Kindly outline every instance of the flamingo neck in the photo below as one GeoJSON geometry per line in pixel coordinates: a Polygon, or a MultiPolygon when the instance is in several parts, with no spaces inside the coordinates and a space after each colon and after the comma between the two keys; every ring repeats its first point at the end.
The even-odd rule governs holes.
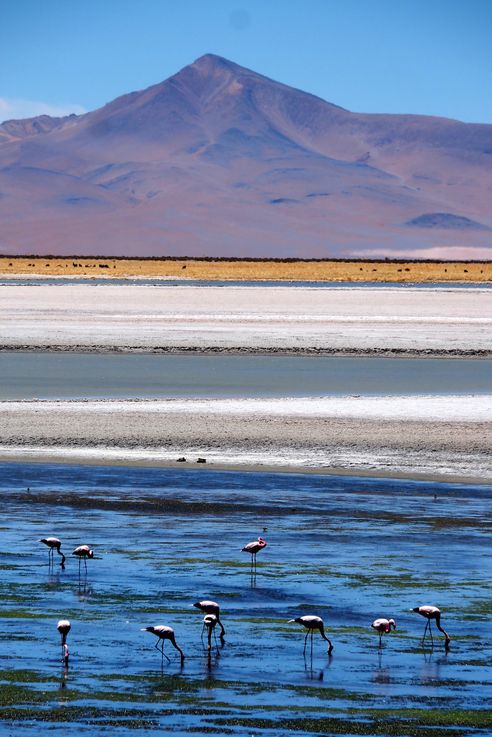
{"type": "Polygon", "coordinates": [[[439,630],[444,634],[446,639],[446,643],[450,642],[450,638],[448,634],[441,625],[440,622],[440,615],[436,616],[436,625],[439,630]]]}

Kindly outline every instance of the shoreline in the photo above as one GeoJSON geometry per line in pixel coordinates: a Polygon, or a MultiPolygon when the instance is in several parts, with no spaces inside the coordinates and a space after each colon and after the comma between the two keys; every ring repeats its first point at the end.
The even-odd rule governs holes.
{"type": "Polygon", "coordinates": [[[156,346],[152,347],[111,345],[59,344],[32,343],[27,345],[17,344],[0,344],[0,353],[12,352],[37,353],[111,354],[181,355],[243,355],[266,356],[354,357],[417,358],[454,358],[487,359],[492,357],[492,348],[466,349],[455,348],[451,349],[439,348],[360,348],[282,347],[267,346],[258,348],[235,346],[156,346]]]}
{"type": "Polygon", "coordinates": [[[167,469],[181,471],[217,472],[302,475],[314,475],[331,477],[389,479],[405,481],[426,482],[448,484],[492,486],[492,477],[488,479],[479,476],[432,473],[407,473],[377,469],[348,469],[343,467],[303,466],[264,464],[255,464],[221,463],[208,461],[204,464],[191,461],[184,463],[170,460],[116,459],[91,458],[74,456],[70,458],[57,455],[53,451],[42,457],[38,454],[28,452],[18,456],[6,454],[0,448],[0,463],[16,463],[49,464],[69,466],[92,466],[167,469]]]}
{"type": "Polygon", "coordinates": [[[239,468],[244,471],[257,468],[296,472],[340,473],[341,468],[348,475],[364,474],[410,478],[471,479],[485,483],[492,482],[491,421],[492,395],[478,395],[374,397],[364,396],[251,399],[85,400],[42,400],[4,401],[0,403],[0,457],[11,460],[44,459],[127,465],[159,465],[177,467],[239,468]]]}

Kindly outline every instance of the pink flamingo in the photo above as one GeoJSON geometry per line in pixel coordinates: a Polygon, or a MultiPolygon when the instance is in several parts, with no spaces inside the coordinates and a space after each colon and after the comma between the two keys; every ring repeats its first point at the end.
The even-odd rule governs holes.
{"type": "Polygon", "coordinates": [[[247,552],[251,554],[251,570],[253,573],[253,567],[256,573],[256,556],[258,552],[267,546],[267,542],[262,538],[258,537],[257,541],[253,541],[247,544],[243,547],[241,552],[247,552]]]}
{"type": "Polygon", "coordinates": [[[212,634],[213,632],[216,647],[218,653],[218,648],[215,633],[215,628],[217,624],[217,619],[216,615],[212,614],[206,614],[203,620],[203,627],[207,629],[208,651],[210,652],[212,648],[211,642],[212,634]]]}
{"type": "Polygon", "coordinates": [[[66,639],[69,632],[71,628],[71,622],[67,619],[63,619],[58,621],[57,625],[57,629],[61,635],[62,659],[64,663],[65,667],[68,667],[69,655],[68,645],[66,643],[66,639]]]}
{"type": "Polygon", "coordinates": [[[48,552],[49,558],[49,565],[54,565],[54,550],[56,549],[57,552],[62,558],[60,565],[62,569],[66,568],[64,564],[66,559],[64,555],[61,551],[61,542],[58,538],[54,537],[49,537],[38,540],[47,546],[49,550],[48,552]]]}
{"type": "Polygon", "coordinates": [[[214,601],[208,600],[203,600],[197,602],[193,604],[194,607],[200,610],[205,614],[215,615],[218,624],[221,630],[220,634],[220,638],[223,643],[224,641],[225,629],[221,621],[220,616],[220,607],[218,603],[214,601]]]}
{"type": "Polygon", "coordinates": [[[78,558],[79,562],[79,576],[80,574],[80,570],[81,560],[84,559],[85,569],[87,573],[87,558],[94,559],[94,551],[87,545],[80,545],[74,549],[72,554],[78,558]]]}
{"type": "Polygon", "coordinates": [[[377,618],[379,619],[374,620],[371,627],[377,630],[379,634],[379,648],[383,647],[382,646],[382,634],[391,632],[391,629],[396,629],[396,623],[394,619],[377,618]]]}
{"type": "Polygon", "coordinates": [[[166,657],[167,661],[170,662],[170,658],[164,653],[164,644],[166,640],[169,640],[173,646],[180,654],[181,664],[183,664],[185,657],[185,655],[181,648],[177,645],[174,631],[170,626],[159,625],[155,626],[149,626],[140,630],[150,632],[158,637],[155,647],[160,650],[163,657],[166,657]]]}
{"type": "Polygon", "coordinates": [[[304,626],[307,630],[304,645],[304,656],[306,651],[307,641],[308,636],[311,635],[311,649],[312,651],[313,636],[315,630],[319,631],[322,638],[328,642],[328,654],[331,655],[333,648],[331,641],[326,636],[324,630],[324,624],[321,617],[313,615],[306,615],[288,621],[291,623],[298,623],[304,626]]]}
{"type": "Polygon", "coordinates": [[[441,613],[439,608],[431,605],[424,605],[410,610],[426,618],[427,621],[422,640],[422,644],[425,640],[426,634],[428,627],[432,645],[433,647],[433,639],[431,627],[431,621],[435,620],[437,628],[445,635],[445,646],[446,650],[449,648],[450,638],[449,636],[440,623],[441,613]]]}

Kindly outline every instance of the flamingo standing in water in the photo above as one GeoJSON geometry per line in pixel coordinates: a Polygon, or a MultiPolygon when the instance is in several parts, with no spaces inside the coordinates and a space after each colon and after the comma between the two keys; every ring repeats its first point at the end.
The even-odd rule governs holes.
{"type": "Polygon", "coordinates": [[[396,623],[394,619],[377,618],[379,619],[374,620],[371,627],[377,630],[379,634],[379,648],[383,647],[382,646],[382,634],[391,632],[391,629],[396,629],[396,623]]]}
{"type": "Polygon", "coordinates": [[[63,619],[58,621],[57,625],[57,629],[61,636],[62,658],[65,667],[68,667],[69,655],[68,645],[66,643],[66,639],[69,632],[71,628],[71,622],[67,619],[63,619]]]}
{"type": "Polygon", "coordinates": [[[54,565],[54,550],[56,549],[57,552],[62,558],[60,565],[62,569],[66,568],[64,564],[66,559],[60,548],[61,548],[61,542],[58,538],[54,537],[49,537],[38,540],[44,544],[48,547],[49,565],[54,565]]]}
{"type": "Polygon", "coordinates": [[[170,658],[164,653],[164,644],[166,640],[169,640],[173,646],[180,654],[181,664],[183,664],[185,658],[185,654],[177,644],[174,631],[170,626],[159,625],[155,626],[149,626],[140,630],[150,632],[158,637],[155,647],[160,651],[163,657],[166,657],[167,661],[170,662],[170,658]]]}
{"type": "Polygon", "coordinates": [[[241,552],[247,552],[251,554],[251,570],[253,573],[253,568],[256,573],[256,556],[258,552],[267,546],[267,542],[262,538],[258,537],[257,541],[253,541],[247,544],[242,548],[241,552]]]}
{"type": "Polygon", "coordinates": [[[433,639],[431,627],[431,621],[434,620],[438,629],[445,635],[445,649],[449,649],[450,638],[449,636],[440,623],[441,614],[440,609],[435,606],[429,605],[424,605],[410,610],[426,618],[427,621],[422,640],[422,644],[425,640],[427,629],[429,629],[430,638],[433,647],[433,639]]]}
{"type": "Polygon", "coordinates": [[[206,614],[203,620],[203,627],[207,629],[208,651],[210,652],[212,648],[211,642],[212,634],[213,632],[216,647],[218,653],[218,648],[215,633],[215,628],[217,624],[217,617],[213,614],[206,614]]]}
{"type": "Polygon", "coordinates": [[[324,624],[321,617],[313,615],[306,615],[288,621],[291,623],[298,623],[303,625],[307,630],[304,645],[304,654],[305,656],[308,636],[311,635],[311,651],[312,649],[313,635],[316,630],[320,632],[321,637],[328,642],[328,654],[331,655],[333,648],[331,641],[326,636],[324,632],[324,624]]]}
{"type": "Polygon", "coordinates": [[[194,607],[200,609],[204,614],[208,614],[215,615],[216,619],[216,623],[219,624],[220,630],[221,628],[220,637],[221,641],[224,642],[225,629],[221,621],[220,616],[220,607],[218,603],[214,601],[208,600],[203,600],[197,602],[193,604],[194,607]]]}
{"type": "Polygon", "coordinates": [[[87,573],[87,558],[93,559],[94,555],[94,551],[87,545],[80,545],[74,549],[72,554],[78,558],[79,562],[79,576],[80,574],[80,570],[81,560],[84,559],[85,569],[87,573]]]}

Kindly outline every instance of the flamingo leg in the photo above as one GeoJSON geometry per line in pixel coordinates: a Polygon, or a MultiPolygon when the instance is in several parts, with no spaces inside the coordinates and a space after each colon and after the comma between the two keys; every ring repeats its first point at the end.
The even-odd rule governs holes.
{"type": "Polygon", "coordinates": [[[382,634],[380,631],[379,636],[379,648],[383,647],[382,646],[382,634]]]}
{"type": "Polygon", "coordinates": [[[305,656],[307,644],[307,640],[309,635],[309,630],[308,630],[305,637],[304,645],[304,649],[303,652],[305,656]]]}
{"type": "Polygon", "coordinates": [[[429,632],[432,645],[432,647],[434,646],[433,639],[431,624],[431,622],[429,619],[429,632]]]}
{"type": "Polygon", "coordinates": [[[161,653],[162,657],[165,657],[168,662],[170,662],[170,660],[166,654],[164,652],[164,639],[158,639],[155,645],[156,649],[158,649],[161,653]]]}

